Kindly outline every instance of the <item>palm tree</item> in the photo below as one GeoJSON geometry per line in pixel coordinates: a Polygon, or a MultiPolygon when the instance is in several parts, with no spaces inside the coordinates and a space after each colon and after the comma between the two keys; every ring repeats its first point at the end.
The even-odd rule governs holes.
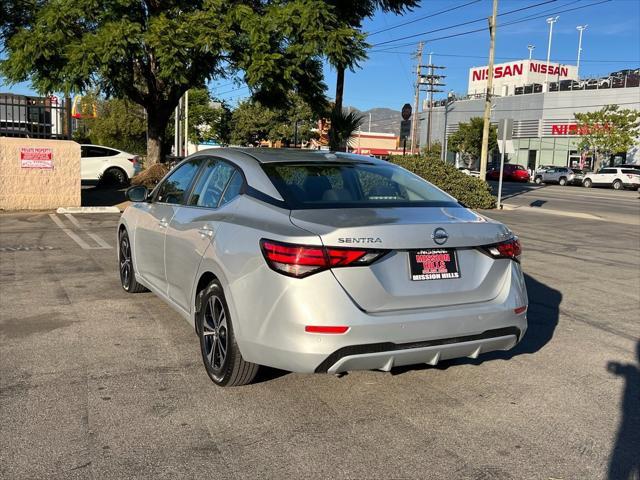
{"type": "Polygon", "coordinates": [[[347,146],[348,140],[359,128],[363,121],[364,116],[358,113],[354,112],[345,113],[344,111],[334,109],[330,115],[331,127],[329,134],[329,139],[330,149],[334,151],[345,151],[347,146]]]}
{"type": "MultiPolygon", "coordinates": [[[[420,3],[420,0],[329,0],[328,3],[332,4],[336,12],[338,18],[347,25],[352,28],[360,30],[365,19],[373,17],[377,9],[379,9],[386,13],[391,12],[395,14],[401,14],[410,11],[420,3]]],[[[352,56],[348,58],[344,56],[336,55],[328,60],[337,70],[335,103],[334,109],[341,112],[343,101],[344,79],[345,71],[348,67],[352,71],[358,66],[358,62],[365,59],[366,55],[360,56],[352,56]]]]}

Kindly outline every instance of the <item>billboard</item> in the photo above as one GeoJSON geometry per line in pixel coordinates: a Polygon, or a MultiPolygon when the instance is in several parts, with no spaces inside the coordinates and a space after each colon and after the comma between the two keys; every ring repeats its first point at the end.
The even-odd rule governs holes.
{"type": "MultiPolygon", "coordinates": [[[[572,65],[567,65],[534,60],[522,60],[494,65],[493,94],[502,96],[513,95],[516,87],[533,84],[543,84],[548,77],[548,82],[556,82],[560,80],[578,80],[577,68],[572,65]]],[[[469,72],[468,95],[485,94],[488,76],[488,66],[470,68],[469,72]]]]}

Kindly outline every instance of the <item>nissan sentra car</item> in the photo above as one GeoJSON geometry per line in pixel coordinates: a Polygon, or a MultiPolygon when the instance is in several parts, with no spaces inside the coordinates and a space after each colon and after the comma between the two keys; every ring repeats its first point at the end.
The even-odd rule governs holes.
{"type": "Polygon", "coordinates": [[[180,163],[151,191],[139,186],[127,191],[132,204],[124,212],[118,226],[120,280],[125,291],[133,293],[151,290],[189,321],[199,338],[201,354],[207,374],[217,385],[230,386],[251,383],[260,365],[296,372],[341,372],[365,369],[389,371],[392,367],[417,364],[437,365],[442,360],[460,357],[475,357],[486,352],[513,348],[526,332],[527,293],[520,263],[521,242],[505,225],[465,208],[451,196],[403,168],[379,159],[342,153],[264,149],[227,148],[198,152],[180,163]]]}

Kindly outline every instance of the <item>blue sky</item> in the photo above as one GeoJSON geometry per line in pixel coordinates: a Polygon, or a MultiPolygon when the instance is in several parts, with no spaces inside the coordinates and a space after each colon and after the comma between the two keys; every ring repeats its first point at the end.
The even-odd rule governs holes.
{"type": "MultiPolygon", "coordinates": [[[[404,16],[380,13],[364,24],[365,31],[371,32],[368,42],[373,45],[368,58],[355,72],[346,72],[344,104],[364,110],[376,107],[400,108],[405,102],[412,102],[415,60],[411,57],[419,40],[426,40],[425,53],[433,52],[433,64],[447,66],[445,72],[446,91],[467,92],[468,68],[487,64],[489,40],[486,17],[491,15],[491,0],[422,0],[423,6],[404,16]],[[383,45],[376,44],[436,29],[444,29],[437,32],[383,45]],[[483,28],[480,32],[439,40],[435,38],[483,28]],[[456,9],[428,18],[419,18],[452,8],[456,9]],[[414,20],[418,21],[391,30],[378,32],[414,20]],[[465,22],[473,22],[466,25],[453,28],[448,27],[465,22]]],[[[496,38],[496,62],[528,58],[527,44],[535,44],[534,59],[546,59],[548,28],[544,17],[557,13],[560,17],[554,27],[551,56],[551,61],[575,64],[578,41],[577,25],[589,24],[583,35],[583,48],[580,71],[581,77],[603,75],[620,69],[640,67],[640,0],[499,0],[498,14],[546,2],[542,5],[499,17],[496,38]],[[500,25],[531,16],[543,16],[511,25],[500,25]]],[[[248,89],[238,87],[225,80],[211,85],[215,95],[227,100],[232,106],[248,95],[248,89]]],[[[325,74],[329,97],[335,94],[335,71],[326,65],[325,74]]],[[[10,89],[17,93],[30,93],[29,85],[21,84],[10,89]]],[[[7,90],[6,86],[0,85],[1,90],[7,90]]]]}
{"type": "MultiPolygon", "coordinates": [[[[470,5],[398,28],[372,34],[367,41],[373,45],[402,37],[479,19],[478,22],[372,48],[368,59],[354,72],[347,72],[345,86],[345,104],[364,110],[376,107],[399,109],[406,102],[412,103],[415,62],[412,56],[419,40],[426,40],[425,53],[433,52],[433,64],[446,67],[445,91],[452,90],[466,94],[469,67],[488,64],[489,30],[452,38],[439,40],[429,43],[429,39],[487,27],[486,17],[491,16],[492,0],[480,0],[470,5]]],[[[496,38],[496,62],[528,58],[527,44],[535,45],[534,58],[546,60],[549,29],[545,18],[553,13],[570,9],[576,10],[558,13],[560,17],[554,27],[551,55],[551,60],[575,65],[578,43],[577,25],[588,25],[583,35],[583,40],[580,72],[581,76],[604,75],[620,69],[640,67],[640,0],[614,0],[590,6],[603,0],[556,0],[537,7],[499,17],[496,38]],[[503,27],[499,25],[529,16],[543,17],[503,27]]],[[[364,25],[366,32],[376,32],[444,10],[469,3],[470,0],[423,0],[423,6],[404,16],[379,13],[364,25]]],[[[545,2],[545,0],[499,0],[498,14],[545,2]]],[[[247,95],[247,90],[224,84],[217,92],[224,92],[221,96],[233,104],[247,95]]],[[[331,98],[335,93],[335,71],[326,65],[325,76],[331,98]]]]}

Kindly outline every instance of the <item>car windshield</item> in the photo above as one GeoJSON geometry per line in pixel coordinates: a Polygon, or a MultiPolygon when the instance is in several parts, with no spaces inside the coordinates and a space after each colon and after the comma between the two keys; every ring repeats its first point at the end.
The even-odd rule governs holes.
{"type": "Polygon", "coordinates": [[[291,209],[402,207],[460,207],[456,200],[419,177],[405,170],[393,165],[347,162],[315,163],[277,163],[263,164],[263,168],[280,194],[291,209]]]}

